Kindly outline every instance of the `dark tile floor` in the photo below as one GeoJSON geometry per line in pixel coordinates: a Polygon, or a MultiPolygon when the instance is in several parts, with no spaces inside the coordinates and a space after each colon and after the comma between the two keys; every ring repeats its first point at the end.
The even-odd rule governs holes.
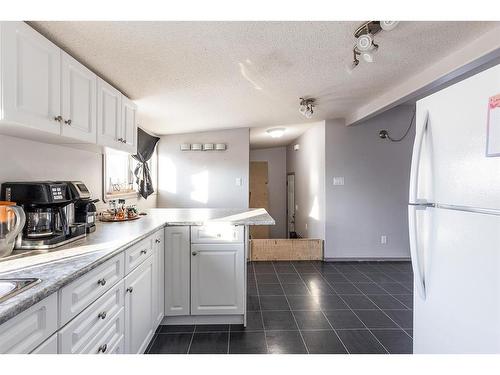
{"type": "Polygon", "coordinates": [[[317,261],[304,262],[256,262],[248,264],[247,327],[238,325],[178,326],[160,326],[146,352],[151,353],[209,353],[213,354],[262,353],[412,353],[412,323],[413,319],[412,304],[413,300],[412,291],[413,286],[410,262],[356,262],[328,263],[317,261]]]}

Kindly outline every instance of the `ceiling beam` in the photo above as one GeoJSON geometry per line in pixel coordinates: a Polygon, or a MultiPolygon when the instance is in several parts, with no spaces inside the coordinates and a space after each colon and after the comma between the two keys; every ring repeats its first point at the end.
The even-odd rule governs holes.
{"type": "Polygon", "coordinates": [[[419,73],[412,76],[400,84],[388,90],[383,94],[378,96],[371,101],[360,107],[346,116],[346,126],[355,125],[382,112],[401,104],[411,101],[430,94],[456,79],[476,70],[500,58],[500,25],[478,37],[462,48],[449,54],[444,58],[419,73]]]}

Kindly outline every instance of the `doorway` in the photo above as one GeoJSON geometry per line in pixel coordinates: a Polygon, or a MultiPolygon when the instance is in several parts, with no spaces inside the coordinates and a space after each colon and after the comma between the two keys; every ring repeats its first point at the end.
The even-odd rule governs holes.
{"type": "Polygon", "coordinates": [[[287,238],[296,238],[295,225],[295,174],[290,172],[287,176],[287,238]]]}

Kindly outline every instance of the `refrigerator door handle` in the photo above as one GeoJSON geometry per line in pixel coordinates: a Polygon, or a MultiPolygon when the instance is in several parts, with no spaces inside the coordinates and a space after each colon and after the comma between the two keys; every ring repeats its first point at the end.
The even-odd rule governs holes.
{"type": "Polygon", "coordinates": [[[413,152],[411,166],[409,196],[409,203],[417,203],[419,174],[420,162],[423,140],[428,128],[429,112],[428,114],[428,110],[425,115],[425,119],[424,124],[420,132],[417,136],[414,147],[413,152]]]}
{"type": "Polygon", "coordinates": [[[421,261],[419,255],[418,245],[417,210],[424,210],[427,208],[432,206],[424,204],[422,205],[409,205],[408,207],[409,229],[410,251],[415,282],[418,293],[423,300],[427,299],[426,298],[426,290],[425,283],[424,270],[421,266],[421,261]]]}

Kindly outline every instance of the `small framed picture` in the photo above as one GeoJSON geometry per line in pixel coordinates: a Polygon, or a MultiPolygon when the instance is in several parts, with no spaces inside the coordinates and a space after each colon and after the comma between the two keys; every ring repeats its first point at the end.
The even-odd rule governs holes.
{"type": "Polygon", "coordinates": [[[491,157],[500,157],[500,94],[489,98],[488,106],[487,127],[487,139],[486,156],[491,157]]]}

